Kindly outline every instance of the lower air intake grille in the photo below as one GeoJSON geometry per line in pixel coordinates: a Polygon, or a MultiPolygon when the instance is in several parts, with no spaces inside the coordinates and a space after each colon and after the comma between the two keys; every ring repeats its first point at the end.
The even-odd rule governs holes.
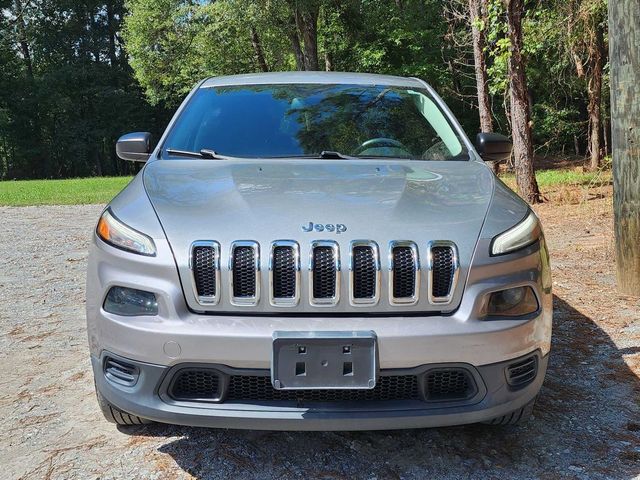
{"type": "Polygon", "coordinates": [[[416,375],[392,376],[384,376],[379,378],[376,387],[370,390],[274,390],[269,376],[238,376],[232,375],[230,379],[226,401],[283,401],[316,402],[370,401],[395,400],[416,400],[420,398],[417,379],[416,375]]]}
{"type": "Polygon", "coordinates": [[[199,297],[215,297],[216,295],[216,252],[213,246],[194,246],[192,254],[193,256],[192,261],[195,284],[197,293],[199,297]]]}
{"type": "Polygon", "coordinates": [[[139,376],[139,369],[135,366],[123,361],[109,357],[105,357],[104,362],[104,372],[106,377],[110,380],[116,383],[127,386],[134,386],[139,376]]]}
{"type": "Polygon", "coordinates": [[[398,246],[393,248],[392,254],[393,256],[393,298],[406,298],[415,296],[416,275],[415,260],[413,250],[407,246],[398,246]]]}
{"type": "Polygon", "coordinates": [[[375,297],[376,293],[376,283],[377,269],[375,256],[373,247],[369,246],[355,246],[353,249],[353,284],[352,286],[354,299],[370,299],[375,297]]]}
{"type": "Polygon", "coordinates": [[[313,251],[313,297],[316,299],[330,299],[336,296],[336,260],[333,248],[328,246],[317,246],[313,251]]]}
{"type": "Polygon", "coordinates": [[[524,387],[533,381],[537,374],[537,357],[534,355],[523,360],[512,364],[507,369],[507,380],[510,386],[516,389],[524,387]]]}
{"type": "Polygon", "coordinates": [[[441,401],[464,400],[469,398],[474,395],[476,390],[475,383],[468,372],[463,369],[436,369],[428,372],[425,382],[425,396],[428,401],[441,401]]]}
{"type": "Polygon", "coordinates": [[[238,298],[247,297],[256,297],[256,267],[255,248],[248,246],[236,246],[233,251],[233,295],[238,298]]]}
{"type": "Polygon", "coordinates": [[[208,369],[183,369],[176,376],[170,387],[169,393],[171,397],[177,400],[198,401],[215,401],[219,399],[221,395],[220,388],[220,379],[219,375],[216,371],[208,369]]]}
{"type": "Polygon", "coordinates": [[[295,253],[293,247],[287,246],[275,246],[273,252],[273,298],[294,298],[296,290],[296,264],[295,253]]]}
{"type": "Polygon", "coordinates": [[[432,262],[432,295],[436,298],[443,298],[449,296],[453,281],[455,271],[453,249],[447,246],[435,246],[431,248],[432,262]]]}

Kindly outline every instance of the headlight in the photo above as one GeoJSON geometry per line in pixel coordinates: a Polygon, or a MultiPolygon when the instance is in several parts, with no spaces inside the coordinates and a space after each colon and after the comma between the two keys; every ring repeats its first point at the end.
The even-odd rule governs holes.
{"type": "Polygon", "coordinates": [[[103,306],[104,310],[110,313],[125,316],[154,315],[158,315],[158,306],[156,297],[154,293],[125,287],[112,287],[109,291],[105,299],[103,306]]]}
{"type": "Polygon", "coordinates": [[[98,222],[97,231],[98,236],[104,241],[115,247],[138,254],[149,256],[155,256],[156,252],[155,244],[151,238],[120,222],[107,208],[98,222]]]}
{"type": "Polygon", "coordinates": [[[499,255],[508,253],[523,248],[532,244],[538,240],[542,231],[537,216],[531,210],[525,219],[510,229],[500,234],[494,238],[491,244],[491,255],[499,255]]]}
{"type": "Polygon", "coordinates": [[[519,317],[533,313],[538,310],[538,303],[532,288],[528,287],[519,287],[507,289],[491,293],[486,312],[488,316],[511,317],[519,317]]]}

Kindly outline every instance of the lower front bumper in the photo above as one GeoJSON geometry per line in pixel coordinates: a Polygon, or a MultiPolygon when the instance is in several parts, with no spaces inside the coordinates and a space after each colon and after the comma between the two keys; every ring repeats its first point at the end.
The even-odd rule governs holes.
{"type": "MultiPolygon", "coordinates": [[[[547,368],[548,356],[542,356],[538,352],[530,352],[537,357],[537,375],[526,387],[515,390],[507,382],[505,370],[519,359],[475,367],[468,365],[480,385],[478,395],[466,402],[438,403],[427,403],[416,400],[401,400],[318,405],[302,407],[290,402],[235,402],[213,403],[179,402],[169,400],[162,388],[172,371],[169,367],[127,360],[137,367],[140,373],[137,383],[131,387],[120,385],[105,377],[103,365],[104,353],[100,358],[92,356],[92,362],[97,388],[106,399],[115,406],[127,412],[158,422],[203,427],[232,428],[266,430],[319,430],[323,431],[372,430],[435,427],[483,422],[507,414],[524,406],[536,396],[542,385],[547,368]]],[[[394,370],[392,374],[402,374],[402,370],[394,370]]],[[[391,371],[381,371],[382,376],[391,371]]]]}

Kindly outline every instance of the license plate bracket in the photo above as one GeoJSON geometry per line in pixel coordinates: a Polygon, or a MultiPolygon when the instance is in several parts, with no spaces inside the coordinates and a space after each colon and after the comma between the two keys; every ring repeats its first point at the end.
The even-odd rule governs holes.
{"type": "Polygon", "coordinates": [[[357,389],[371,389],[375,388],[378,369],[377,337],[374,331],[327,332],[319,331],[302,332],[276,331],[273,335],[271,378],[274,388],[280,390],[357,389]]]}

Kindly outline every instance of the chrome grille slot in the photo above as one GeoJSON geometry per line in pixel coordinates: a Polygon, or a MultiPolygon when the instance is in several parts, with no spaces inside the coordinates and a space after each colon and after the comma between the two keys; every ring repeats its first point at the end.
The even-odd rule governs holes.
{"type": "Polygon", "coordinates": [[[402,304],[400,305],[416,304],[419,298],[419,285],[420,281],[419,272],[420,267],[417,247],[414,242],[403,241],[391,242],[390,249],[390,302],[395,305],[402,304]]]}
{"type": "Polygon", "coordinates": [[[297,305],[300,297],[299,291],[300,287],[300,268],[299,247],[297,243],[292,241],[283,240],[273,242],[271,247],[270,266],[270,301],[273,306],[293,306],[297,305]]]}
{"type": "Polygon", "coordinates": [[[435,241],[429,243],[428,251],[429,291],[429,301],[433,304],[446,304],[451,302],[457,279],[459,267],[457,249],[453,243],[446,241],[435,241]]]}
{"type": "Polygon", "coordinates": [[[310,286],[311,296],[310,301],[312,305],[325,306],[335,305],[339,302],[340,279],[339,273],[340,271],[339,248],[337,243],[332,241],[318,241],[312,243],[309,273],[310,271],[310,286]]]}
{"type": "Polygon", "coordinates": [[[219,278],[220,272],[220,248],[218,243],[213,241],[198,241],[193,243],[191,248],[190,265],[192,272],[193,279],[194,293],[199,304],[204,305],[213,305],[217,303],[219,298],[218,292],[220,282],[219,278]]]}
{"type": "Polygon", "coordinates": [[[362,305],[372,305],[377,304],[379,297],[380,271],[380,264],[378,247],[375,242],[367,241],[352,241],[351,246],[350,285],[350,298],[351,304],[355,306],[362,305]]]}
{"type": "Polygon", "coordinates": [[[229,270],[230,278],[230,284],[232,293],[231,300],[232,304],[242,306],[248,306],[257,305],[259,298],[259,274],[260,270],[259,257],[259,247],[256,242],[248,241],[233,242],[231,249],[229,270]]]}

